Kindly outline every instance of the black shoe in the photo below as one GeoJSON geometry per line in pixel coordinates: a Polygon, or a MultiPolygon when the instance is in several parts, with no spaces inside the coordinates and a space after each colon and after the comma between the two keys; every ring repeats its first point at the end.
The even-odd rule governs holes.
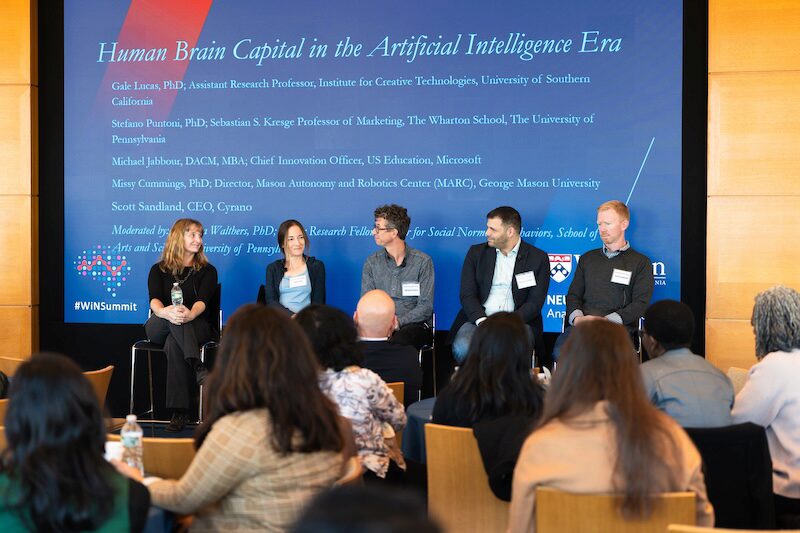
{"type": "Polygon", "coordinates": [[[195,369],[196,381],[199,386],[203,386],[209,373],[208,369],[201,363],[195,369]]]}
{"type": "Polygon", "coordinates": [[[176,410],[173,414],[169,424],[166,426],[165,431],[170,432],[182,432],[189,421],[188,413],[184,411],[180,411],[176,410]]]}

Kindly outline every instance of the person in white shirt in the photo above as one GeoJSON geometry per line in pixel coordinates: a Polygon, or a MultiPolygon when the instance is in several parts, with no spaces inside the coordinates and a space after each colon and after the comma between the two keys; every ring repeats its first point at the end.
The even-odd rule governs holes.
{"type": "Polygon", "coordinates": [[[800,522],[800,292],[788,287],[776,286],[756,295],[751,323],[754,327],[757,363],[749,370],[747,382],[736,397],[732,415],[734,423],[751,422],[765,427],[773,466],[773,488],[775,495],[776,515],[779,526],[796,527],[800,522]]]}

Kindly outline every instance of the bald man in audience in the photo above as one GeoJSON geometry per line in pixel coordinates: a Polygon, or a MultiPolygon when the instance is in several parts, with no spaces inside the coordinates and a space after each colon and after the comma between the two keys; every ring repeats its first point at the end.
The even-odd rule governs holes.
{"type": "Polygon", "coordinates": [[[394,300],[383,290],[372,290],[365,293],[359,301],[354,317],[364,355],[364,367],[376,372],[385,382],[404,382],[405,405],[417,401],[422,383],[422,374],[418,361],[418,353],[416,349],[406,344],[396,344],[389,339],[397,324],[394,300]]]}

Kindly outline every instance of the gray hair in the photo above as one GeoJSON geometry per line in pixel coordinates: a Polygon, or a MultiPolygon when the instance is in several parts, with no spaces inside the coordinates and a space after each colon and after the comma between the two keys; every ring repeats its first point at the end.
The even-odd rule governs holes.
{"type": "Polygon", "coordinates": [[[752,324],[755,332],[756,356],[759,360],[769,353],[778,351],[789,352],[795,349],[800,349],[800,293],[793,289],[781,285],[777,285],[756,295],[752,318],[752,324]]]}

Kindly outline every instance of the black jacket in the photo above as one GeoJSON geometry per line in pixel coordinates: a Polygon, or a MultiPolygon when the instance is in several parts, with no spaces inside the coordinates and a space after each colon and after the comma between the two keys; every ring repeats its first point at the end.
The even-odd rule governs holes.
{"type": "MultiPolygon", "coordinates": [[[[285,272],[284,268],[285,259],[279,259],[268,265],[266,272],[265,296],[267,305],[278,307],[290,315],[294,313],[280,304],[279,287],[285,272]]],[[[306,264],[311,286],[311,304],[315,303],[324,304],[326,300],[325,277],[325,268],[323,262],[312,257],[306,257],[306,264]]]]}
{"type": "MultiPolygon", "coordinates": [[[[513,272],[512,283],[512,295],[515,306],[514,312],[518,313],[526,324],[530,325],[537,340],[537,353],[540,348],[540,342],[543,326],[541,312],[548,291],[550,279],[550,267],[547,253],[521,240],[513,272]],[[518,288],[516,274],[533,271],[536,282],[535,286],[522,289],[518,288]]],[[[496,249],[485,243],[470,246],[462,268],[460,295],[462,308],[457,315],[451,328],[451,339],[466,321],[474,322],[485,315],[483,304],[488,297],[492,284],[496,260],[496,249]]]]}

